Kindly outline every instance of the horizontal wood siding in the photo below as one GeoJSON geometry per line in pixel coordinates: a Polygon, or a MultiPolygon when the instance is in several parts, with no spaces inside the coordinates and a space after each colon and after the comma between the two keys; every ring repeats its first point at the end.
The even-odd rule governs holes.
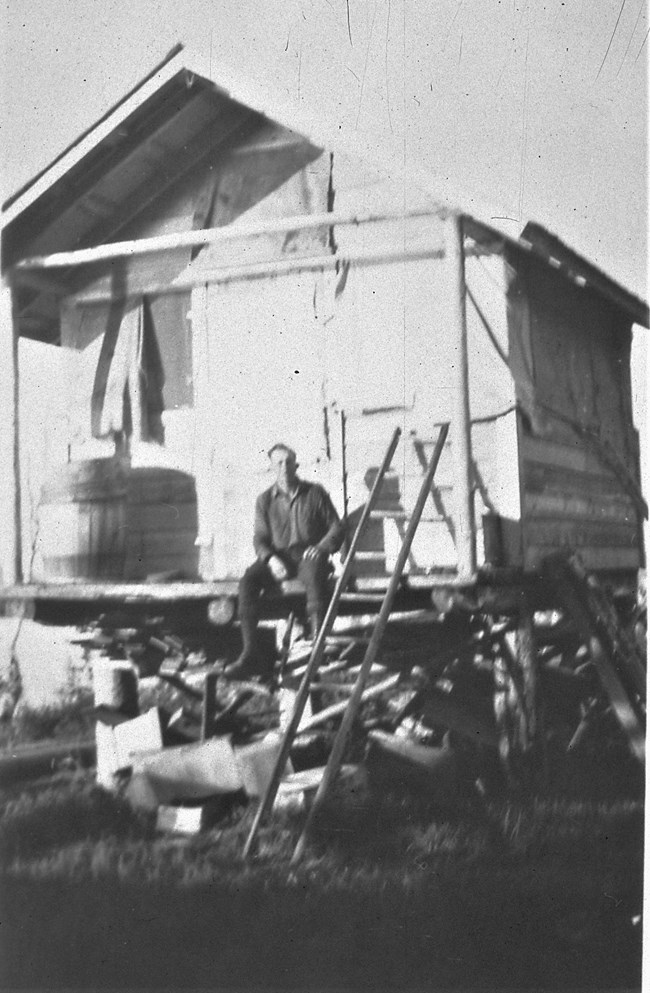
{"type": "Polygon", "coordinates": [[[513,262],[517,270],[509,289],[510,339],[511,355],[519,349],[518,398],[524,414],[519,424],[519,454],[525,567],[535,569],[548,554],[563,549],[578,550],[587,568],[602,570],[636,569],[643,564],[642,529],[630,481],[639,480],[638,445],[632,417],[629,368],[631,334],[629,321],[592,291],[574,286],[532,258],[513,262]]]}
{"type": "Polygon", "coordinates": [[[578,550],[587,569],[636,569],[641,565],[640,532],[638,517],[634,502],[617,477],[602,466],[592,454],[571,446],[524,436],[523,443],[522,484],[526,567],[535,569],[549,553],[565,548],[578,550]]]}

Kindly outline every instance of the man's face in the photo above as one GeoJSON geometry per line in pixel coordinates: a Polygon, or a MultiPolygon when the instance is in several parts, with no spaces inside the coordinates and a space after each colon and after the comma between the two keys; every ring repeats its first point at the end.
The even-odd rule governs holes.
{"type": "Polygon", "coordinates": [[[280,488],[286,491],[291,490],[295,484],[297,479],[297,463],[293,453],[282,449],[275,449],[269,458],[276,475],[276,481],[280,488]]]}

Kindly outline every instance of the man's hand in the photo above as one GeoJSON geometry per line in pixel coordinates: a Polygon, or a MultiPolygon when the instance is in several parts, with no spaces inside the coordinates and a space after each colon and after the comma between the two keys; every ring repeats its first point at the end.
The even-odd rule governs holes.
{"type": "Polygon", "coordinates": [[[305,550],[303,554],[303,559],[311,560],[319,557],[325,554],[322,549],[321,549],[316,546],[308,546],[305,550]]]}
{"type": "Polygon", "coordinates": [[[288,571],[282,559],[275,555],[273,555],[269,558],[267,563],[272,574],[276,581],[280,582],[284,580],[288,577],[288,571]]]}

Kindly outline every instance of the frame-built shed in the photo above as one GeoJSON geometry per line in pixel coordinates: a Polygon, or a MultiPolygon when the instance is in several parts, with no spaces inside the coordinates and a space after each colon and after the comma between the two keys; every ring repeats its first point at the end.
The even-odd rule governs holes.
{"type": "Polygon", "coordinates": [[[630,579],[643,562],[639,445],[631,411],[630,352],[632,325],[648,326],[648,307],[535,224],[514,240],[437,197],[407,175],[292,130],[173,61],[165,63],[4,206],[3,262],[5,281],[2,333],[5,375],[14,368],[15,420],[7,422],[4,504],[11,522],[2,558],[4,593],[67,597],[156,595],[156,577],[178,580],[160,596],[231,595],[250,556],[254,496],[268,484],[266,450],[279,438],[296,447],[304,476],[325,482],[341,512],[353,519],[370,487],[394,426],[400,424],[403,438],[357,561],[357,586],[380,587],[389,575],[441,421],[451,423],[450,436],[409,561],[404,585],[417,589],[535,571],[554,550],[578,549],[587,568],[630,579]]]}

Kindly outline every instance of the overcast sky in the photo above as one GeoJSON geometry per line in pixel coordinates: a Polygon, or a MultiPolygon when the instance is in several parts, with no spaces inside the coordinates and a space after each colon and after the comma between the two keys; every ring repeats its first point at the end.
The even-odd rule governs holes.
{"type": "Polygon", "coordinates": [[[646,296],[647,112],[648,9],[643,0],[297,0],[6,0],[2,135],[4,195],[12,193],[115,102],[180,40],[187,45],[187,62],[225,82],[241,76],[308,115],[340,123],[344,131],[381,135],[457,191],[468,209],[479,200],[506,231],[516,235],[528,219],[538,220],[638,294],[646,296]]]}

